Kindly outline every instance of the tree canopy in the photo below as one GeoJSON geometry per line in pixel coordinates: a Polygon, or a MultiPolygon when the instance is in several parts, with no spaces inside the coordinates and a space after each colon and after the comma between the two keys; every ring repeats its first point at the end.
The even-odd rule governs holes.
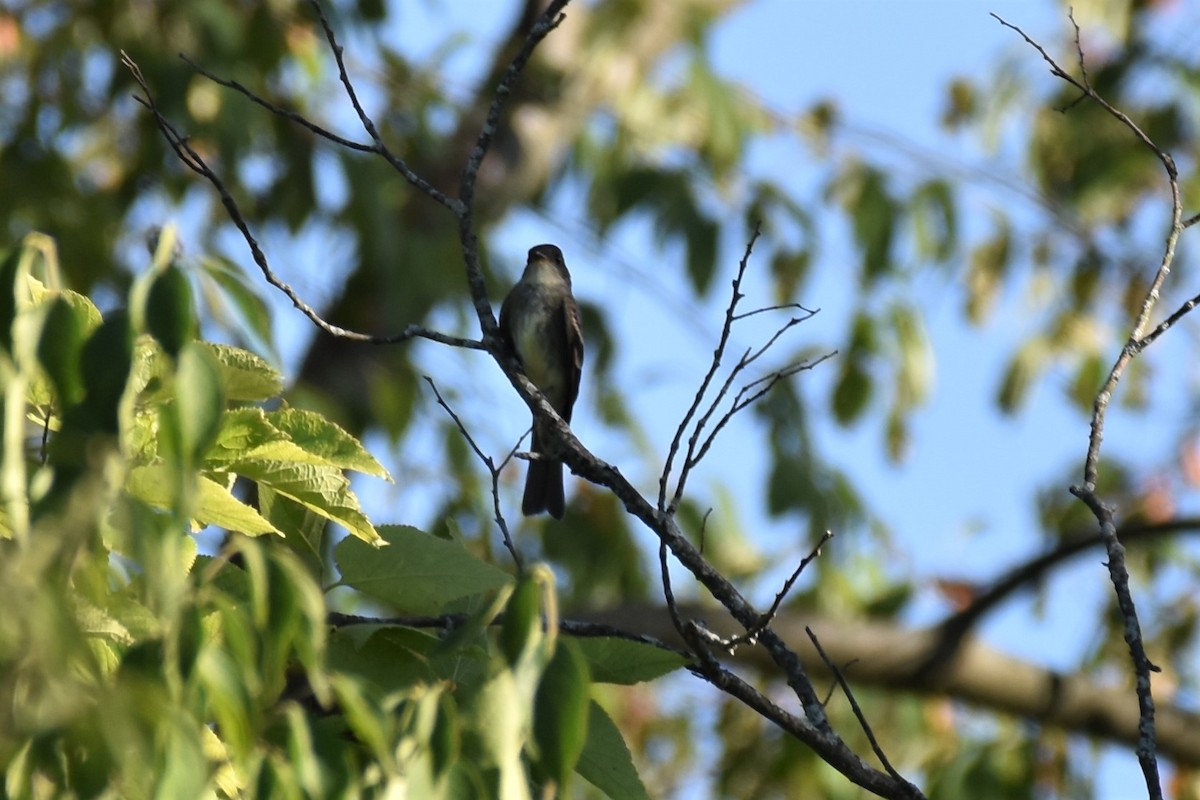
{"type": "Polygon", "coordinates": [[[1197,218],[1195,56],[1180,44],[1188,10],[1171,3],[1117,3],[1075,12],[1052,2],[1053,34],[1034,36],[1018,17],[978,15],[1012,44],[986,76],[949,79],[937,120],[942,150],[854,118],[836,96],[783,110],[722,71],[715,42],[748,5],[719,0],[556,2],[421,13],[402,3],[17,4],[0,12],[0,251],[0,368],[5,396],[0,584],[11,608],[0,628],[0,755],[9,796],[318,795],[684,797],[695,785],[718,797],[975,797],[1104,796],[1096,768],[1114,757],[1150,797],[1198,795],[1196,490],[1194,267],[1188,244],[1197,218]],[[563,522],[518,517],[524,406],[548,413],[499,337],[493,315],[530,245],[559,243],[575,279],[588,355],[575,422],[557,426],[554,446],[572,472],[563,522]],[[964,439],[943,464],[972,464],[973,476],[934,470],[913,479],[1013,502],[1038,530],[1000,532],[1019,546],[997,549],[986,518],[965,548],[950,530],[908,531],[902,501],[844,458],[850,439],[900,475],[955,414],[930,413],[942,397],[971,397],[1014,426],[1070,427],[1079,445],[1064,464],[1047,448],[1018,465],[964,439]],[[1081,646],[1040,648],[1038,613],[1088,637],[1081,646]],[[1016,654],[993,641],[997,618],[1037,643],[1016,654]],[[428,33],[420,52],[399,45],[405,24],[428,33]],[[946,327],[990,357],[943,346],[946,327]]]}

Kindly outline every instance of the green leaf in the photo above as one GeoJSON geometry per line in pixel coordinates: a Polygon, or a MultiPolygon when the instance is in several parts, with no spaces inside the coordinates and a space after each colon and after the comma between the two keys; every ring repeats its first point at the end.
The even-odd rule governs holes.
{"type": "Polygon", "coordinates": [[[654,222],[657,240],[660,245],[676,236],[682,238],[685,244],[688,275],[696,291],[701,294],[707,290],[715,273],[719,230],[717,222],[704,214],[697,200],[690,174],[684,171],[636,167],[616,173],[610,183],[594,182],[589,200],[590,212],[601,222],[601,227],[639,206],[648,206],[654,222]]]}
{"type": "Polygon", "coordinates": [[[223,419],[222,428],[212,449],[207,453],[206,466],[220,467],[243,461],[271,461],[353,469],[360,467],[365,471],[387,477],[387,473],[362,447],[356,440],[339,427],[312,412],[298,412],[297,416],[284,412],[268,413],[259,408],[250,407],[231,410],[223,419]],[[279,422],[291,430],[280,429],[279,422]],[[300,437],[298,442],[293,437],[293,433],[300,437]]]}
{"type": "Polygon", "coordinates": [[[82,368],[85,391],[86,427],[116,434],[119,428],[119,407],[132,366],[133,339],[127,316],[123,311],[113,311],[92,334],[84,345],[82,353],[82,368]]]}
{"type": "Polygon", "coordinates": [[[356,537],[368,542],[380,542],[378,533],[362,511],[346,477],[341,470],[333,467],[272,461],[249,460],[235,462],[228,468],[233,472],[267,486],[325,518],[343,526],[356,537]]]}
{"type": "MultiPolygon", "coordinates": [[[[249,330],[251,337],[250,344],[260,346],[272,351],[271,322],[269,308],[238,264],[215,258],[203,258],[200,263],[200,274],[210,310],[219,318],[224,316],[217,295],[232,304],[243,327],[249,330]],[[210,287],[215,287],[215,291],[207,291],[210,287]]],[[[227,327],[234,327],[231,320],[224,323],[227,327]]]]}
{"type": "Polygon", "coordinates": [[[839,424],[848,425],[859,418],[870,402],[873,386],[870,376],[857,362],[851,359],[845,359],[834,388],[832,403],[835,418],[839,424]]]}
{"type": "Polygon", "coordinates": [[[83,598],[76,598],[74,605],[75,619],[81,632],[88,636],[95,637],[101,637],[123,645],[129,645],[133,643],[134,639],[127,628],[116,619],[110,616],[108,612],[93,605],[83,598]]]}
{"type": "Polygon", "coordinates": [[[438,638],[422,631],[397,626],[375,625],[356,625],[339,628],[331,635],[327,650],[328,665],[339,672],[352,674],[371,682],[384,692],[403,690],[418,684],[433,684],[442,677],[435,667],[434,657],[441,643],[438,638]]]}
{"type": "Polygon", "coordinates": [[[81,358],[83,334],[74,310],[66,299],[57,296],[46,306],[37,351],[38,360],[53,384],[62,409],[78,403],[83,393],[81,358]]]}
{"type": "Polygon", "coordinates": [[[350,676],[335,673],[331,678],[331,684],[339,706],[342,710],[347,723],[357,739],[365,744],[380,763],[387,764],[390,760],[389,734],[385,731],[389,722],[380,711],[381,704],[378,697],[369,692],[369,687],[350,676]]]}
{"type": "Polygon", "coordinates": [[[947,262],[953,254],[957,241],[957,223],[956,208],[949,183],[939,178],[922,183],[914,193],[910,202],[918,254],[938,262],[947,262]]]}
{"type": "Polygon", "coordinates": [[[1083,358],[1079,364],[1070,386],[1069,391],[1070,398],[1081,412],[1090,413],[1097,391],[1106,377],[1108,366],[1099,354],[1093,353],[1083,358]]]}
{"type": "Polygon", "coordinates": [[[181,450],[190,466],[198,465],[202,457],[215,440],[220,427],[225,401],[218,369],[206,350],[189,342],[178,352],[178,365],[175,377],[175,398],[168,411],[178,426],[181,450]]]}
{"type": "Polygon", "coordinates": [[[381,526],[378,533],[389,546],[379,549],[357,539],[346,538],[335,547],[334,555],[344,583],[374,599],[394,607],[418,613],[437,613],[454,600],[494,590],[511,581],[511,577],[497,568],[474,557],[459,544],[434,537],[409,526],[381,526]]]}
{"type": "Polygon", "coordinates": [[[888,320],[891,324],[896,348],[899,356],[899,366],[896,373],[896,404],[903,410],[911,409],[924,402],[932,389],[934,378],[934,357],[919,313],[909,305],[895,304],[889,309],[888,320]]]}
{"type": "Polygon", "coordinates": [[[154,276],[146,296],[145,321],[146,331],[154,337],[168,354],[176,357],[184,345],[192,341],[197,336],[198,326],[192,288],[188,277],[178,266],[171,264],[154,276]]]}
{"type": "Polygon", "coordinates": [[[197,787],[205,786],[209,770],[209,766],[201,745],[200,738],[204,726],[195,724],[186,712],[180,710],[160,721],[156,734],[162,742],[162,770],[156,777],[156,789],[159,796],[180,798],[195,796],[197,787]]]}
{"type": "Polygon", "coordinates": [[[910,440],[910,434],[906,415],[893,408],[888,415],[885,431],[885,440],[888,458],[894,463],[900,462],[907,453],[910,440]]]}
{"type": "Polygon", "coordinates": [[[500,641],[507,663],[511,666],[515,666],[526,649],[530,642],[535,623],[540,623],[540,601],[542,589],[532,576],[526,575],[519,580],[505,608],[503,624],[501,630],[500,641]]]}
{"type": "Polygon", "coordinates": [[[203,525],[213,525],[228,530],[252,536],[270,533],[281,534],[285,533],[269,521],[264,518],[252,507],[237,499],[227,487],[201,474],[198,479],[198,489],[197,504],[193,511],[197,522],[203,525]]]}
{"type": "Polygon", "coordinates": [[[718,244],[719,228],[716,222],[697,214],[696,218],[690,221],[686,228],[687,240],[687,261],[688,275],[697,294],[703,295],[711,284],[716,268],[716,259],[718,244]]]}
{"type": "Polygon", "coordinates": [[[873,168],[863,168],[860,173],[856,192],[850,204],[855,241],[863,253],[862,266],[865,281],[868,285],[892,270],[892,249],[896,224],[900,211],[898,204],[888,191],[886,175],[873,168]]]}
{"type": "Polygon", "coordinates": [[[805,247],[794,251],[778,250],[772,256],[770,262],[770,270],[774,280],[774,296],[776,301],[780,303],[790,302],[798,289],[806,279],[810,271],[813,252],[805,247]]]}
{"type": "MultiPolygon", "coordinates": [[[[281,532],[251,507],[235,498],[228,488],[204,475],[198,476],[196,502],[192,512],[194,519],[202,525],[213,525],[248,535],[258,535],[281,532]]],[[[153,507],[168,510],[173,507],[172,473],[163,465],[145,465],[132,468],[126,475],[125,490],[132,496],[153,507]]]]}
{"type": "Polygon", "coordinates": [[[92,301],[86,296],[67,289],[50,289],[38,280],[30,277],[27,282],[32,300],[35,305],[39,305],[49,300],[60,299],[66,302],[71,308],[74,313],[84,335],[88,335],[102,323],[102,317],[98,309],[92,301]]]}
{"type": "Polygon", "coordinates": [[[585,746],[576,766],[577,773],[610,798],[624,800],[649,800],[649,795],[637,772],[630,752],[619,730],[607,713],[600,705],[592,700],[588,717],[587,736],[585,746]]]}
{"type": "Polygon", "coordinates": [[[689,662],[678,653],[648,644],[615,637],[587,637],[576,640],[590,667],[593,682],[628,685],[652,680],[682,667],[689,662]]]}
{"type": "Polygon", "coordinates": [[[367,452],[360,442],[340,427],[318,413],[291,408],[267,414],[268,420],[278,429],[282,431],[304,451],[317,455],[330,465],[390,480],[390,476],[381,464],[367,452]]]}
{"type": "Polygon", "coordinates": [[[332,692],[324,666],[324,652],[327,640],[327,609],[322,589],[300,562],[287,551],[269,548],[269,572],[268,621],[262,632],[263,636],[262,655],[252,668],[263,680],[265,693],[269,698],[277,691],[283,691],[289,681],[293,663],[299,661],[315,698],[320,705],[325,706],[332,702],[332,692]]]}
{"type": "Polygon", "coordinates": [[[1026,397],[1036,377],[1042,370],[1049,356],[1049,348],[1044,339],[1038,337],[1024,343],[1010,362],[1003,377],[997,398],[998,407],[1006,414],[1014,413],[1026,397]]]}
{"type": "Polygon", "coordinates": [[[520,756],[525,737],[523,731],[526,721],[526,713],[513,672],[501,671],[491,677],[481,688],[468,709],[468,718],[474,722],[483,752],[483,764],[496,766],[501,772],[501,797],[508,797],[510,791],[514,797],[528,796],[527,784],[520,756]]]}
{"type": "Polygon", "coordinates": [[[754,127],[763,127],[765,122],[760,105],[748,99],[742,87],[722,77],[712,69],[709,58],[701,56],[692,61],[692,86],[685,90],[690,97],[698,100],[707,117],[707,135],[698,143],[704,164],[710,167],[718,180],[723,180],[737,170],[737,165],[744,152],[744,146],[747,136],[754,127]]]}
{"type": "Polygon", "coordinates": [[[232,401],[262,401],[276,396],[283,390],[283,376],[263,359],[245,350],[227,345],[203,342],[198,345],[205,348],[215,360],[221,375],[221,381],[226,397],[232,401]]]}
{"type": "Polygon", "coordinates": [[[253,725],[249,717],[251,709],[257,706],[243,677],[242,671],[226,649],[211,641],[202,649],[195,666],[196,680],[203,686],[208,708],[221,732],[221,738],[237,757],[246,757],[254,743],[253,725]]]}
{"type": "Polygon", "coordinates": [[[225,466],[238,461],[258,460],[297,461],[308,463],[326,463],[322,460],[307,457],[300,448],[292,444],[288,436],[277,428],[268,420],[266,412],[256,407],[243,407],[229,410],[222,418],[220,430],[205,459],[205,466],[225,466]]]}
{"type": "Polygon", "coordinates": [[[971,253],[967,274],[967,316],[972,323],[980,323],[985,319],[994,305],[1009,269],[1011,256],[1011,230],[1006,222],[1001,222],[994,236],[977,246],[971,253]]]}
{"type": "Polygon", "coordinates": [[[298,704],[288,704],[283,708],[288,731],[288,760],[295,771],[296,780],[308,797],[322,797],[321,761],[314,746],[313,733],[309,725],[310,719],[298,704]]]}
{"type": "Polygon", "coordinates": [[[586,742],[588,727],[590,677],[587,662],[575,641],[560,637],[554,655],[544,672],[536,694],[533,724],[533,737],[537,747],[539,768],[561,787],[574,770],[586,742]]]}
{"type": "Polygon", "coordinates": [[[312,575],[319,579],[324,575],[324,550],[325,536],[328,524],[325,518],[285,496],[278,494],[268,485],[258,484],[258,503],[260,511],[275,529],[283,534],[287,545],[309,570],[312,575]]]}

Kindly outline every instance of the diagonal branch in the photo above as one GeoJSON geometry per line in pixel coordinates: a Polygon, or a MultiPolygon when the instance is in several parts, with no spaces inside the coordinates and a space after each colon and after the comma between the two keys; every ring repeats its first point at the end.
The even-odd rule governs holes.
{"type": "Polygon", "coordinates": [[[843,673],[829,658],[816,635],[811,628],[806,626],[805,631],[821,659],[833,675],[837,683],[842,690],[848,701],[855,717],[866,736],[873,751],[889,775],[898,781],[904,780],[890,762],[878,741],[843,673]]]}
{"type": "MultiPolygon", "coordinates": [[[[1095,532],[1079,532],[1066,535],[1051,548],[1012,567],[971,600],[970,604],[949,616],[935,627],[942,631],[947,643],[945,657],[950,657],[960,641],[986,616],[1019,591],[1039,582],[1056,566],[1091,549],[1105,544],[1104,536],[1095,532]]],[[[1179,533],[1200,533],[1200,518],[1181,518],[1160,523],[1122,526],[1116,533],[1127,546],[1179,533]]]]}
{"type": "Polygon", "coordinates": [[[230,218],[245,240],[253,258],[267,282],[283,293],[299,311],[324,332],[339,338],[377,345],[390,344],[421,338],[465,349],[484,349],[484,342],[452,336],[416,325],[409,325],[400,333],[388,336],[376,336],[349,330],[328,322],[314,309],[303,300],[295,289],[276,274],[254,236],[238,204],[222,180],[178,130],[167,120],[158,107],[140,68],[123,50],[121,56],[122,63],[130,72],[144,95],[134,98],[150,112],[164,138],[180,160],[191,170],[209,182],[217,193],[230,218]]]}

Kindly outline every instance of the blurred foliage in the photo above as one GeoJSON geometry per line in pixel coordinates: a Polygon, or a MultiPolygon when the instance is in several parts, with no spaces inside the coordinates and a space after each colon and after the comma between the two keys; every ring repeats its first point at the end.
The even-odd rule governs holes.
{"type": "MultiPolygon", "coordinates": [[[[438,638],[414,631],[342,629],[320,643],[317,581],[334,575],[328,519],[360,535],[338,546],[368,572],[367,539],[435,540],[427,558],[472,558],[471,588],[491,587],[491,500],[456,429],[422,414],[422,388],[410,348],[364,348],[322,336],[306,349],[280,406],[281,375],[242,347],[279,361],[261,285],[213,194],[180,167],[138,105],[116,55],[124,49],[139,63],[163,111],[222,173],[252,228],[313,262],[276,263],[287,280],[320,267],[322,313],[339,326],[386,334],[413,322],[474,336],[453,222],[381,162],[330,145],[198,76],[176,52],[344,135],[360,138],[320,32],[306,3],[61,4],[19,0],[0,10],[0,177],[0,234],[5,242],[45,230],[61,251],[22,330],[1,324],[7,403],[28,391],[32,418],[47,434],[45,470],[35,443],[17,471],[13,439],[6,439],[6,528],[18,544],[37,528],[12,488],[23,485],[37,508],[68,516],[113,507],[49,549],[6,560],[5,579],[25,593],[1,633],[6,664],[81,664],[40,689],[29,747],[3,743],[12,775],[89,776],[99,786],[118,768],[132,781],[251,780],[264,788],[319,794],[376,758],[382,786],[400,744],[465,794],[500,773],[445,766],[489,751],[498,764],[513,752],[469,725],[506,688],[479,676],[515,673],[510,648],[478,636],[456,665],[481,682],[452,697],[438,638]],[[354,437],[379,432],[400,452],[432,427],[443,488],[429,532],[370,525],[340,471],[379,472],[354,437]],[[151,278],[126,268],[146,229],[182,209],[200,221],[184,255],[162,250],[151,278]],[[200,557],[188,571],[190,519],[251,533],[287,532],[269,544],[237,538],[238,565],[200,557]],[[280,661],[296,661],[343,711],[334,723],[280,698],[280,661]],[[303,599],[282,633],[235,616],[277,591],[303,599]],[[88,762],[110,715],[135,745],[88,762]],[[200,639],[207,684],[174,664],[200,639]],[[64,631],[23,656],[18,648],[36,628],[64,631]],[[69,585],[89,602],[67,608],[54,590],[69,585]],[[296,748],[311,748],[313,769],[294,771],[296,748]],[[395,668],[395,649],[417,654],[416,667],[395,668]],[[128,320],[109,308],[138,293],[128,320]],[[343,762],[348,729],[362,746],[343,762]],[[222,744],[206,726],[218,712],[222,744]],[[200,342],[198,331],[239,347],[200,342]],[[157,674],[163,652],[175,672],[157,674]]],[[[1016,297],[1022,334],[990,388],[998,410],[1019,417],[1039,390],[1060,391],[1084,416],[1158,264],[1165,193],[1161,165],[1114,120],[1046,75],[1040,57],[1020,43],[983,83],[952,79],[938,118],[948,134],[995,157],[974,170],[939,152],[914,171],[907,141],[865,136],[833,98],[781,113],[717,71],[708,45],[733,0],[602,0],[572,6],[567,22],[544,42],[515,88],[480,178],[477,223],[492,296],[501,295],[515,267],[490,248],[498,226],[522,214],[539,214],[596,239],[640,221],[654,233],[658,270],[701,301],[724,289],[725,255],[761,222],[754,263],[768,266],[774,302],[806,302],[842,230],[853,251],[838,273],[852,291],[845,327],[796,349],[798,359],[838,349],[826,382],[782,385],[755,409],[768,462],[761,496],[727,498],[706,524],[707,502],[689,496],[680,515],[696,538],[707,524],[713,560],[746,580],[778,554],[759,552],[738,511],[758,505],[794,526],[800,546],[828,530],[885,541],[889,510],[873,508],[857,477],[833,466],[816,428],[826,420],[877,433],[882,453],[901,464],[918,434],[914,419],[934,390],[938,364],[927,332],[928,286],[949,285],[966,325],[1011,324],[996,314],[1016,297]],[[816,185],[796,189],[783,175],[751,173],[751,148],[770,137],[801,143],[819,166],[816,185]]],[[[512,4],[510,27],[485,45],[453,30],[420,62],[391,47],[387,32],[404,7],[366,0],[328,5],[356,82],[384,140],[436,186],[452,193],[496,83],[524,33],[521,3],[512,4]],[[466,52],[483,53],[477,80],[464,87],[444,78],[447,63],[466,52]]],[[[1176,157],[1186,209],[1200,207],[1195,151],[1197,64],[1152,35],[1171,3],[1113,2],[1088,6],[1084,43],[1092,84],[1176,157]]],[[[871,704],[876,731],[910,752],[891,755],[928,775],[934,796],[1069,794],[1087,783],[1077,761],[1005,723],[958,737],[951,709],[909,700],[871,704]]],[[[566,521],[519,545],[556,565],[566,608],[654,597],[658,566],[647,559],[620,504],[592,487],[577,486],[566,521]]],[[[742,708],[722,708],[718,785],[725,796],[800,796],[814,773],[826,798],[848,790],[791,743],[772,739],[742,708]]],[[[844,537],[794,596],[838,612],[902,620],[919,591],[893,557],[869,569],[844,537]]],[[[675,786],[701,765],[694,708],[673,712],[632,691],[605,700],[655,786],[675,786]]],[[[601,419],[636,440],[650,465],[659,463],[615,379],[622,344],[602,305],[584,307],[590,386],[601,419]]],[[[1108,461],[1099,491],[1137,519],[1162,520],[1174,497],[1200,484],[1172,464],[1153,477],[1108,461]]],[[[1195,641],[1195,598],[1167,592],[1147,602],[1166,661],[1181,661],[1195,641]]],[[[1085,510],[1061,490],[1074,473],[1031,501],[1050,541],[1091,529],[1085,510]]],[[[1157,543],[1130,558],[1148,585],[1159,568],[1195,581],[1195,560],[1157,543]]],[[[1157,373],[1140,360],[1123,380],[1118,402],[1144,408],[1157,373]]],[[[1125,669],[1118,637],[1098,635],[1094,665],[1125,669]]],[[[1073,68],[1074,29],[1064,21],[1049,50],[1073,68]]],[[[1183,247],[1166,298],[1196,275],[1183,247]]],[[[364,575],[356,586],[376,604],[398,602],[364,575]]],[[[562,779],[565,751],[551,754],[540,779],[562,779]]],[[[593,705],[587,741],[612,739],[593,705]]],[[[16,301],[0,292],[0,313],[16,320],[16,301]]],[[[1194,691],[1196,672],[1182,667],[1177,680],[1194,691]]],[[[458,610],[466,598],[429,598],[458,610]]],[[[1181,451],[1195,433],[1180,421],[1181,451]]]]}
{"type": "Polygon", "coordinates": [[[89,299],[60,286],[53,243],[39,236],[33,245],[11,250],[1,264],[3,433],[0,591],[9,601],[0,633],[0,752],[6,796],[245,797],[306,796],[529,797],[586,780],[609,797],[646,797],[628,750],[605,711],[590,699],[593,678],[622,685],[652,680],[681,666],[681,658],[638,643],[597,638],[583,645],[557,637],[556,594],[552,572],[539,565],[518,581],[454,543],[402,526],[374,527],[359,510],[342,470],[388,477],[356,440],[315,413],[262,407],[280,388],[279,374],[248,351],[196,341],[190,277],[171,261],[170,241],[129,293],[129,311],[101,314],[89,299]],[[456,611],[466,618],[456,629],[427,631],[348,618],[331,630],[326,595],[341,586],[382,607],[430,615],[456,611]],[[308,516],[339,522],[350,533],[328,552],[308,516]],[[199,555],[196,534],[212,524],[227,531],[216,555],[199,555]],[[339,580],[324,587],[318,581],[336,572],[339,580]]]}

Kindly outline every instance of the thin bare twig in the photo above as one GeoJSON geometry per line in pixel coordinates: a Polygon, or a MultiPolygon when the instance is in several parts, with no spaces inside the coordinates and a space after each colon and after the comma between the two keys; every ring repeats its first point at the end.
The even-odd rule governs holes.
{"type": "Polygon", "coordinates": [[[707,528],[708,521],[713,509],[710,507],[705,512],[701,520],[698,538],[699,542],[698,546],[701,553],[704,553],[705,547],[707,528]]]}
{"type": "Polygon", "coordinates": [[[770,373],[742,387],[738,392],[728,410],[721,417],[700,446],[692,453],[691,442],[689,446],[689,454],[685,462],[685,468],[689,470],[699,463],[708,453],[717,436],[736,414],[753,404],[770,392],[776,384],[801,372],[810,370],[837,354],[836,350],[809,361],[801,362],[770,373]],[[759,390],[751,392],[756,386],[760,386],[759,390]]]}
{"type": "Polygon", "coordinates": [[[424,375],[423,378],[434,392],[437,402],[447,413],[471,448],[490,474],[493,502],[494,518],[502,534],[504,544],[510,553],[519,572],[524,572],[524,564],[514,544],[505,518],[500,507],[499,486],[499,477],[503,469],[512,458],[520,442],[513,448],[498,467],[490,456],[486,455],[477,444],[458,415],[444,399],[431,377],[424,375]]]}
{"type": "Polygon", "coordinates": [[[411,184],[425,194],[449,209],[458,216],[464,212],[463,201],[449,197],[430,184],[409,167],[405,161],[391,152],[382,139],[373,121],[363,108],[347,72],[343,57],[343,48],[339,43],[321,4],[316,0],[309,1],[318,16],[337,65],[340,79],[355,111],[363,127],[375,144],[374,151],[381,156],[411,184]]]}
{"type": "Polygon", "coordinates": [[[1147,336],[1143,335],[1173,264],[1177,242],[1184,226],[1177,167],[1172,156],[1161,148],[1126,114],[1113,106],[1094,89],[1088,76],[1078,25],[1071,12],[1069,17],[1075,30],[1075,45],[1081,78],[1074,77],[1059,65],[1042,47],[1018,27],[993,14],[1000,24],[1016,32],[1041,55],[1053,74],[1076,88],[1129,130],[1158,160],[1166,173],[1172,208],[1171,224],[1159,265],[1133,324],[1128,338],[1094,400],[1087,452],[1084,463],[1084,480],[1082,486],[1071,486],[1070,491],[1086,505],[1098,521],[1108,554],[1107,566],[1124,622],[1124,636],[1134,667],[1139,708],[1139,737],[1136,751],[1150,797],[1162,798],[1162,790],[1156,755],[1154,715],[1155,711],[1150,674],[1159,670],[1147,657],[1125,562],[1125,549],[1119,539],[1113,511],[1096,494],[1098,467],[1107,409],[1117,384],[1134,358],[1197,304],[1190,301],[1147,336]]]}
{"type": "Polygon", "coordinates": [[[674,514],[682,501],[690,473],[705,456],[718,435],[735,414],[764,396],[778,381],[815,366],[834,354],[828,354],[814,361],[782,368],[741,388],[728,412],[721,417],[716,427],[701,441],[702,435],[723,402],[732,385],[743,372],[768,352],[787,331],[819,312],[797,304],[786,304],[737,313],[737,305],[744,296],[740,288],[759,229],[757,225],[739,265],[718,344],[707,372],[673,438],[660,479],[660,509],[667,514],[674,514]],[[696,419],[697,414],[714,377],[722,363],[733,323],[766,311],[798,308],[804,315],[791,318],[778,328],[768,340],[756,350],[747,349],[730,371],[703,413],[696,419]],[[694,418],[695,423],[688,438],[685,454],[670,502],[665,499],[670,472],[683,435],[694,418]],[[741,402],[750,388],[766,381],[766,388],[741,402]]]}
{"type": "Polygon", "coordinates": [[[790,576],[786,579],[770,607],[762,616],[758,624],[737,639],[751,644],[755,643],[760,632],[770,624],[778,613],[783,601],[807,566],[813,561],[820,556],[822,547],[833,538],[833,533],[827,530],[807,556],[803,558],[790,576]]]}
{"type": "Polygon", "coordinates": [[[231,220],[241,233],[256,264],[269,284],[281,291],[293,305],[320,329],[333,336],[344,339],[377,345],[398,343],[416,338],[423,338],[452,346],[470,349],[485,349],[483,342],[452,336],[416,325],[407,326],[401,333],[388,336],[376,336],[349,330],[328,322],[314,309],[303,300],[291,285],[279,278],[270,266],[239,207],[222,180],[178,130],[161,114],[139,66],[122,50],[122,64],[130,71],[144,95],[134,97],[138,102],[150,111],[158,128],[179,159],[190,169],[208,181],[217,193],[231,220]]]}
{"type": "Polygon", "coordinates": [[[734,316],[737,304],[744,296],[739,289],[755,243],[761,234],[761,223],[756,223],[741,260],[736,276],[732,282],[730,302],[726,310],[724,324],[708,370],[699,387],[690,406],[678,426],[670,444],[659,482],[658,509],[665,514],[667,510],[666,499],[668,483],[673,463],[686,429],[698,410],[708,387],[720,366],[730,336],[734,316]]]}
{"type": "Polygon", "coordinates": [[[370,153],[378,152],[375,145],[355,141],[341,136],[313,122],[302,114],[274,103],[259,95],[238,81],[221,77],[196,62],[183,52],[178,56],[195,71],[213,83],[235,91],[270,112],[293,122],[307,129],[316,135],[342,147],[359,152],[370,153]]]}
{"type": "Polygon", "coordinates": [[[831,672],[850,704],[852,710],[867,738],[873,751],[888,774],[898,781],[905,780],[893,767],[876,738],[873,731],[859,705],[854,694],[840,669],[830,660],[810,627],[806,626],[805,631],[823,661],[831,672]]]}
{"type": "MultiPolygon", "coordinates": [[[[667,556],[668,549],[665,541],[661,541],[658,552],[660,567],[660,574],[664,597],[672,623],[683,640],[691,645],[693,640],[689,635],[678,608],[672,589],[667,556]]],[[[691,648],[699,651],[698,655],[704,656],[705,652],[703,648],[691,648]]]]}
{"type": "Polygon", "coordinates": [[[732,321],[737,321],[764,313],[783,310],[798,310],[805,313],[805,319],[819,313],[820,309],[810,309],[799,303],[790,303],[786,304],[774,305],[755,309],[744,313],[735,315],[732,321]]]}

